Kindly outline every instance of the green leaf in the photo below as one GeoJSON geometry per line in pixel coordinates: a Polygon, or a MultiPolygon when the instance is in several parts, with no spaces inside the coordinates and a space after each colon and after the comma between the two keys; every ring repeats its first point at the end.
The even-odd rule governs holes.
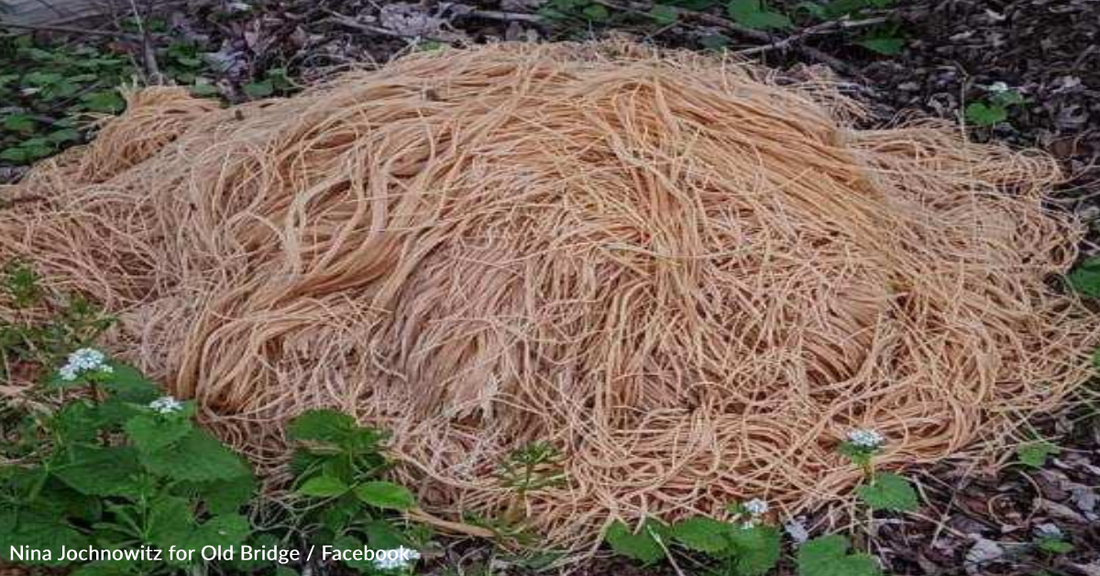
{"type": "Polygon", "coordinates": [[[77,130],[70,128],[63,128],[49,133],[46,137],[52,142],[57,143],[74,142],[80,140],[80,134],[77,130]]]}
{"type": "Polygon", "coordinates": [[[363,530],[367,537],[367,542],[373,549],[395,549],[401,546],[410,547],[410,543],[399,530],[396,529],[391,521],[378,519],[367,522],[363,525],[363,530]]]}
{"type": "Polygon", "coordinates": [[[695,11],[704,10],[717,6],[721,4],[721,0],[663,0],[663,4],[695,11]]]}
{"type": "Polygon", "coordinates": [[[638,533],[634,533],[621,521],[616,521],[610,525],[603,537],[616,553],[641,562],[647,565],[652,564],[665,558],[665,552],[658,539],[663,537],[664,529],[662,525],[652,520],[646,520],[638,533]]]}
{"type": "Polygon", "coordinates": [[[43,563],[53,565],[60,565],[66,563],[58,560],[62,548],[81,548],[88,545],[87,539],[61,517],[55,514],[50,514],[30,509],[8,510],[0,510],[0,536],[4,544],[0,547],[0,558],[10,561],[9,555],[10,547],[24,546],[33,549],[50,552],[52,559],[43,563]]]}
{"type": "MultiPolygon", "coordinates": [[[[365,547],[362,541],[350,535],[343,535],[336,539],[332,544],[333,548],[345,552],[352,552],[363,549],[365,547]]],[[[353,569],[361,571],[367,574],[375,573],[376,568],[372,560],[356,560],[349,554],[345,554],[344,557],[349,559],[343,560],[344,564],[353,569]]]]}
{"type": "Polygon", "coordinates": [[[256,99],[268,97],[274,93],[274,85],[269,81],[266,80],[262,81],[249,83],[242,86],[243,91],[248,98],[256,99]]]}
{"type": "Polygon", "coordinates": [[[803,1],[796,4],[795,8],[806,12],[812,16],[819,19],[830,19],[826,6],[816,2],[803,1]]]}
{"type": "Polygon", "coordinates": [[[223,445],[206,431],[193,427],[190,432],[175,444],[170,447],[153,452],[141,452],[140,458],[145,467],[152,473],[176,480],[201,481],[226,480],[250,475],[251,471],[239,456],[223,445]]]}
{"type": "Polygon", "coordinates": [[[727,6],[727,11],[734,20],[743,26],[753,29],[761,30],[790,28],[792,24],[791,19],[784,14],[767,9],[762,0],[731,0],[727,6]]]}
{"type": "Polygon", "coordinates": [[[702,37],[699,41],[701,46],[708,50],[717,51],[723,50],[730,44],[730,39],[720,34],[712,34],[702,37]]]}
{"type": "Polygon", "coordinates": [[[968,121],[980,126],[989,127],[1004,121],[1007,119],[1007,111],[1003,106],[991,105],[981,102],[976,102],[968,105],[965,110],[965,116],[968,121]]]}
{"type": "Polygon", "coordinates": [[[140,574],[140,569],[137,565],[118,562],[105,561],[86,564],[81,566],[69,574],[69,576],[128,576],[140,574]]]}
{"type": "Polygon", "coordinates": [[[306,481],[296,492],[305,496],[316,497],[332,497],[342,495],[352,488],[339,479],[329,476],[318,476],[306,481]]]}
{"type": "Polygon", "coordinates": [[[0,152],[0,160],[5,160],[15,164],[24,164],[33,160],[34,156],[29,150],[19,147],[11,147],[0,152]]]}
{"type": "Polygon", "coordinates": [[[919,500],[916,492],[908,480],[898,475],[890,473],[877,473],[870,484],[857,487],[856,490],[861,499],[873,510],[904,511],[908,512],[915,511],[919,506],[919,500]]]}
{"type": "Polygon", "coordinates": [[[125,107],[125,102],[119,94],[113,90],[95,92],[82,96],[81,100],[88,109],[92,111],[115,114],[122,111],[125,107]]]}
{"type": "Polygon", "coordinates": [[[1017,458],[1019,463],[1029,468],[1038,469],[1043,467],[1050,456],[1060,454],[1061,448],[1048,442],[1033,442],[1019,446],[1016,450],[1017,458]]]}
{"type": "Polygon", "coordinates": [[[201,499],[205,504],[208,511],[212,514],[228,514],[236,512],[256,495],[256,482],[254,477],[250,474],[231,479],[205,482],[185,482],[177,485],[177,490],[182,494],[201,499]]]}
{"type": "Polygon", "coordinates": [[[129,447],[92,448],[73,447],[66,453],[69,461],[56,466],[53,472],[56,477],[75,490],[85,495],[100,496],[129,496],[138,488],[134,478],[141,472],[134,449],[129,447]]]}
{"type": "Polygon", "coordinates": [[[97,408],[84,401],[75,401],[62,407],[52,418],[49,427],[63,443],[72,444],[94,444],[101,428],[97,408]]]}
{"type": "Polygon", "coordinates": [[[1070,288],[1082,295],[1093,298],[1100,297],[1100,257],[1094,256],[1087,259],[1078,266],[1066,276],[1067,283],[1069,284],[1070,288]]]}
{"type": "Polygon", "coordinates": [[[139,451],[148,453],[166,449],[182,439],[189,434],[193,426],[189,419],[178,417],[170,417],[147,414],[141,414],[130,419],[124,425],[124,429],[139,451]]]}
{"type": "Polygon", "coordinates": [[[898,37],[870,37],[860,40],[857,44],[867,49],[882,55],[890,56],[899,54],[905,46],[905,39],[898,37]]]}
{"type": "Polygon", "coordinates": [[[664,26],[675,24],[678,20],[679,16],[677,11],[673,8],[669,6],[660,4],[656,4],[650,9],[649,16],[658,24],[664,26]]]}
{"type": "Polygon", "coordinates": [[[408,510],[416,507],[416,501],[414,496],[407,488],[391,482],[381,481],[373,481],[361,484],[354,489],[355,494],[362,502],[381,508],[399,510],[408,510]]]}
{"type": "Polygon", "coordinates": [[[189,87],[191,94],[200,97],[220,95],[220,91],[216,85],[208,83],[197,83],[189,87]]]}
{"type": "Polygon", "coordinates": [[[1044,536],[1039,538],[1035,542],[1036,546],[1042,551],[1054,554],[1065,554],[1073,551],[1075,547],[1072,543],[1068,542],[1057,536],[1044,536]]]}
{"type": "Polygon", "coordinates": [[[61,74],[36,71],[26,74],[23,78],[22,84],[25,86],[36,87],[44,87],[62,82],[64,78],[61,74]]]}
{"type": "Polygon", "coordinates": [[[287,434],[292,440],[319,442],[337,444],[347,437],[357,426],[355,419],[349,415],[332,409],[317,409],[304,412],[292,420],[287,427],[287,434]]]}
{"type": "Polygon", "coordinates": [[[200,526],[196,527],[182,540],[181,544],[185,547],[198,550],[205,546],[216,546],[227,547],[240,545],[247,539],[251,532],[251,525],[247,518],[238,514],[225,514],[211,519],[200,526]]]}
{"type": "Polygon", "coordinates": [[[880,576],[882,572],[875,559],[869,555],[861,553],[848,554],[849,542],[845,537],[838,535],[830,535],[808,541],[799,548],[797,555],[798,576],[880,576]]]}
{"type": "Polygon", "coordinates": [[[868,7],[868,0],[833,0],[822,7],[823,11],[823,19],[831,20],[845,17],[858,15],[862,10],[868,7]]]}
{"type": "Polygon", "coordinates": [[[609,10],[604,6],[600,4],[591,4],[582,9],[582,14],[588,19],[592,21],[601,22],[606,21],[610,16],[609,10]]]}
{"type": "Polygon", "coordinates": [[[140,403],[146,403],[160,396],[160,388],[135,367],[126,363],[112,360],[107,363],[112,369],[110,374],[102,378],[102,385],[104,389],[129,402],[140,403]]]}
{"type": "Polygon", "coordinates": [[[16,132],[33,132],[36,127],[36,122],[32,116],[27,114],[10,114],[3,119],[2,126],[4,129],[16,132]]]}
{"type": "Polygon", "coordinates": [[[672,538],[686,548],[694,551],[708,553],[717,553],[727,548],[730,544],[729,537],[732,525],[708,517],[698,516],[680,521],[672,526],[670,534],[672,538]]]}
{"type": "Polygon", "coordinates": [[[148,537],[152,543],[164,549],[174,546],[180,546],[185,539],[190,535],[195,526],[195,520],[191,504],[187,499],[179,497],[161,497],[151,503],[147,524],[148,537]]]}
{"type": "Polygon", "coordinates": [[[781,536],[779,530],[773,526],[759,524],[749,527],[734,527],[731,532],[732,542],[736,552],[734,563],[735,572],[737,576],[761,576],[771,571],[778,563],[781,553],[781,536]]]}

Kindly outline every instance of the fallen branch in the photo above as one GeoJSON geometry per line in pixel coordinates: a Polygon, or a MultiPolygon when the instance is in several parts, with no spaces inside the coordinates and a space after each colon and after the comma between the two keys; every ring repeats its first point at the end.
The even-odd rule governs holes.
{"type": "Polygon", "coordinates": [[[408,34],[399,32],[379,26],[363,23],[350,16],[333,11],[327,11],[331,16],[328,21],[350,28],[365,32],[397,38],[420,40],[428,40],[451,44],[459,41],[459,39],[449,39],[441,37],[419,34],[408,34]]]}
{"type": "MultiPolygon", "coordinates": [[[[765,43],[769,47],[773,45],[794,49],[811,59],[829,66],[835,70],[850,76],[858,76],[858,70],[835,57],[815,48],[799,44],[800,37],[776,40],[773,35],[763,31],[746,27],[726,18],[703,12],[668,6],[667,8],[675,13],[680,18],[690,19],[726,29],[742,37],[765,43]]],[[[649,3],[631,1],[621,2],[610,0],[592,0],[598,4],[613,9],[645,14],[653,7],[649,3]]]]}
{"type": "Polygon", "coordinates": [[[887,22],[889,18],[883,17],[876,17],[862,20],[835,20],[808,27],[797,33],[765,45],[753,47],[735,51],[735,53],[742,55],[751,55],[776,50],[782,50],[792,47],[795,43],[803,41],[811,37],[825,35],[836,32],[855,28],[871,26],[887,22]]]}

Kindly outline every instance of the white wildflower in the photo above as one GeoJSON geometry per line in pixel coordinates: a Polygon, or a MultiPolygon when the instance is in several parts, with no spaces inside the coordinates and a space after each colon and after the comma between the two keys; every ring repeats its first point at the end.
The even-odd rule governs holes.
{"type": "Polygon", "coordinates": [[[1002,81],[998,81],[988,86],[987,90],[992,93],[998,94],[1007,92],[1011,89],[1008,84],[1002,81]]]}
{"type": "Polygon", "coordinates": [[[373,562],[376,568],[382,570],[388,570],[401,569],[409,566],[415,562],[420,556],[419,552],[402,546],[398,549],[382,550],[377,550],[373,562]]]}
{"type": "Polygon", "coordinates": [[[743,508],[751,515],[755,517],[761,516],[767,513],[770,508],[768,502],[758,498],[747,501],[743,504],[743,508]]]}
{"type": "Polygon", "coordinates": [[[169,414],[181,411],[183,408],[183,404],[177,399],[171,396],[165,396],[152,401],[149,405],[149,407],[161,414],[169,414]]]}
{"type": "Polygon", "coordinates": [[[68,356],[67,363],[58,370],[59,375],[62,380],[69,381],[76,380],[82,373],[92,371],[98,371],[104,373],[110,373],[114,370],[106,363],[106,355],[98,350],[90,348],[82,348],[73,352],[68,356]]]}
{"type": "Polygon", "coordinates": [[[68,365],[60,367],[59,372],[60,378],[65,381],[73,381],[77,379],[78,374],[76,369],[68,365]]]}
{"type": "Polygon", "coordinates": [[[847,436],[850,443],[858,447],[873,449],[879,447],[886,442],[884,436],[876,430],[868,429],[857,429],[849,432],[847,436]]]}
{"type": "Polygon", "coordinates": [[[83,348],[75,351],[68,356],[68,365],[78,370],[85,371],[98,369],[104,364],[106,357],[103,353],[95,349],[89,348],[83,348]]]}

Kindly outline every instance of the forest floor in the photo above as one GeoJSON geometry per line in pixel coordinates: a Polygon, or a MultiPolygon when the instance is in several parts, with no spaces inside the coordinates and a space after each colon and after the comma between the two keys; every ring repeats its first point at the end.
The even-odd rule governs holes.
{"type": "MultiPolygon", "coordinates": [[[[666,3],[695,8],[671,18],[652,18],[648,1],[524,0],[429,2],[383,2],[372,0],[273,0],[263,3],[203,0],[189,3],[186,10],[168,3],[142,15],[162,20],[158,33],[108,40],[111,49],[131,54],[138,69],[150,73],[147,45],[152,36],[154,61],[167,42],[195,47],[203,62],[199,70],[231,102],[281,89],[272,85],[271,70],[289,70],[289,77],[305,83],[363,62],[382,63],[398,55],[441,42],[459,44],[505,40],[540,41],[597,37],[614,32],[663,46],[703,50],[727,49],[784,69],[812,66],[828,68],[851,95],[869,106],[874,124],[923,117],[943,118],[962,125],[969,105],[990,102],[999,83],[1020,94],[1024,101],[1004,107],[1005,118],[985,127],[967,123],[971,138],[1044,149],[1062,162],[1068,178],[1053,203],[1100,230],[1100,0],[922,0],[898,2],[831,22],[798,17],[792,30],[760,32],[731,21],[720,2],[685,0],[666,3]],[[573,18],[568,11],[594,6],[593,18],[573,18]],[[547,3],[563,7],[564,13],[548,17],[547,3]]],[[[920,487],[924,504],[917,514],[886,516],[859,523],[854,532],[893,575],[1033,575],[1100,576],[1100,422],[1096,407],[1086,403],[1060,414],[1045,416],[1029,426],[1059,449],[1042,468],[1013,465],[963,468],[947,463],[907,471],[920,487]],[[1044,550],[1035,542],[1057,530],[1074,546],[1072,551],[1044,550]]],[[[490,559],[491,551],[459,543],[451,547],[453,574],[484,574],[473,567],[496,566],[492,573],[517,573],[521,570],[490,559]]],[[[578,569],[579,574],[626,576],[663,573],[669,569],[642,569],[623,559],[598,559],[578,569]]],[[[834,528],[835,515],[825,512],[803,519],[811,533],[834,528]]],[[[0,179],[15,179],[24,171],[16,164],[0,162],[0,179]]],[[[53,38],[86,43],[87,38],[54,32],[53,38]]],[[[773,7],[797,13],[796,3],[775,2],[773,7]]],[[[122,30],[127,26],[117,20],[96,25],[122,30]]],[[[1090,241],[1082,247],[1087,254],[1096,251],[1090,241]]],[[[163,54],[156,71],[166,68],[163,54]]]]}

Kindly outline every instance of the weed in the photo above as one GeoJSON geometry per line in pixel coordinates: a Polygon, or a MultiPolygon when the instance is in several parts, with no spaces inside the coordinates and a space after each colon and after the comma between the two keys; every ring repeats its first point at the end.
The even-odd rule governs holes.
{"type": "Polygon", "coordinates": [[[991,127],[1007,120],[1010,108],[1025,103],[1019,92],[1010,88],[1002,82],[997,82],[987,88],[988,95],[985,100],[970,103],[965,109],[964,114],[966,120],[980,127],[991,127]]]}
{"type": "Polygon", "coordinates": [[[919,506],[917,493],[907,479],[896,474],[876,471],[874,464],[874,457],[880,454],[886,438],[874,430],[859,429],[850,432],[846,441],[841,444],[838,450],[864,471],[864,483],[856,488],[856,493],[864,503],[873,510],[902,511],[915,511],[919,506]]]}

